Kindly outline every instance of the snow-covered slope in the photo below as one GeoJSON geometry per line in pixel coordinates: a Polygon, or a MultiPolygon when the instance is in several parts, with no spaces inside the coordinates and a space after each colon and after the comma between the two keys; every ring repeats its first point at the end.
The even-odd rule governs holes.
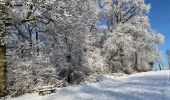
{"type": "Polygon", "coordinates": [[[170,100],[170,71],[159,71],[155,72],[150,72],[134,74],[129,76],[118,77],[106,76],[105,77],[103,81],[96,83],[90,83],[85,85],[68,87],[59,90],[55,93],[50,95],[40,96],[36,93],[32,94],[27,94],[16,98],[8,99],[9,100],[170,100]]]}

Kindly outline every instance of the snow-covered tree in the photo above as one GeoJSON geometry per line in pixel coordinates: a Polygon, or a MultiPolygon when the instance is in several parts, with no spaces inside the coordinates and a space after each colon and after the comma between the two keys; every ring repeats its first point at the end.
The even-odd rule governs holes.
{"type": "Polygon", "coordinates": [[[16,95],[22,94],[26,92],[31,92],[33,88],[39,85],[48,85],[53,84],[56,86],[60,85],[65,86],[69,84],[75,84],[79,83],[83,80],[84,76],[96,73],[104,74],[110,72],[123,72],[130,73],[133,71],[148,71],[152,65],[160,60],[160,54],[158,50],[159,45],[164,41],[164,37],[160,33],[154,32],[150,29],[149,19],[147,15],[151,5],[145,4],[144,0],[5,0],[6,4],[4,12],[6,13],[6,42],[7,60],[7,91],[9,94],[16,95]],[[105,25],[99,25],[104,21],[105,21],[105,25]]]}
{"type": "Polygon", "coordinates": [[[20,94],[31,91],[35,85],[50,84],[56,84],[57,80],[62,80],[72,83],[70,77],[71,74],[78,74],[75,70],[79,71],[86,68],[82,68],[83,58],[83,46],[84,36],[85,28],[90,26],[92,29],[96,21],[95,14],[95,0],[76,0],[78,1],[72,0],[50,0],[45,1],[27,0],[23,1],[23,0],[18,1],[14,0],[6,0],[6,12],[8,15],[7,22],[8,20],[7,31],[7,43],[9,47],[8,52],[13,57],[9,57],[7,70],[9,74],[7,78],[8,86],[8,92],[15,95],[20,94]],[[29,84],[21,84],[26,81],[29,84]],[[49,63],[45,63],[47,59],[49,63]]]}
{"type": "Polygon", "coordinates": [[[148,13],[151,5],[145,4],[144,0],[100,0],[100,7],[102,10],[100,16],[99,15],[100,20],[107,20],[107,25],[109,32],[110,30],[110,35],[107,39],[105,43],[104,51],[109,50],[106,62],[110,61],[109,66],[113,67],[113,70],[118,70],[114,68],[117,67],[121,70],[126,70],[130,68],[132,68],[139,71],[150,70],[150,67],[148,63],[156,61],[156,57],[158,57],[158,53],[157,49],[161,41],[163,41],[163,37],[160,35],[151,31],[148,17],[147,16],[148,13]]]}

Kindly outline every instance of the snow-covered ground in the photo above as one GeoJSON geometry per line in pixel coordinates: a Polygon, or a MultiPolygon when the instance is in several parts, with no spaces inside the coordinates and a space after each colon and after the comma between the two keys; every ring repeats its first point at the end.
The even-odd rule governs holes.
{"type": "Polygon", "coordinates": [[[40,96],[36,93],[30,94],[26,94],[22,96],[16,98],[8,99],[6,100],[170,100],[170,71],[159,71],[155,72],[150,72],[134,74],[129,76],[118,77],[106,76],[105,77],[103,81],[96,83],[89,83],[85,85],[76,86],[72,86],[60,89],[55,93],[43,96],[40,96]]]}

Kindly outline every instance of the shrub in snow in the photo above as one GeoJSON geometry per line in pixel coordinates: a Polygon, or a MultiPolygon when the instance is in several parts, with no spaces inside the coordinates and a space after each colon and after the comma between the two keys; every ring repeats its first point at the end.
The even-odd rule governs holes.
{"type": "Polygon", "coordinates": [[[92,74],[88,76],[84,79],[85,84],[86,83],[91,82],[98,82],[102,80],[103,80],[103,75],[101,74],[92,74]]]}
{"type": "Polygon", "coordinates": [[[70,74],[69,79],[70,77],[70,84],[78,84],[83,82],[85,77],[85,74],[83,72],[79,71],[74,71],[70,74]]]}
{"type": "Polygon", "coordinates": [[[112,73],[109,75],[116,77],[120,77],[128,75],[126,74],[122,72],[123,73],[112,73]]]}
{"type": "Polygon", "coordinates": [[[123,68],[123,72],[126,74],[131,74],[135,71],[131,68],[129,67],[127,68],[123,68]]]}

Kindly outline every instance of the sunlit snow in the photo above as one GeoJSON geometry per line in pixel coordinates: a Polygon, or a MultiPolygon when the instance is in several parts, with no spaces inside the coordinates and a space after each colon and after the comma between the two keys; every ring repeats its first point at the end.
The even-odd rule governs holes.
{"type": "Polygon", "coordinates": [[[107,76],[103,76],[105,77],[103,81],[96,83],[89,83],[85,85],[73,86],[65,88],[59,89],[56,93],[43,96],[39,96],[37,93],[29,94],[24,95],[16,98],[8,99],[9,100],[170,100],[170,71],[154,71],[156,72],[152,72],[140,73],[128,76],[119,77],[107,76]]]}

